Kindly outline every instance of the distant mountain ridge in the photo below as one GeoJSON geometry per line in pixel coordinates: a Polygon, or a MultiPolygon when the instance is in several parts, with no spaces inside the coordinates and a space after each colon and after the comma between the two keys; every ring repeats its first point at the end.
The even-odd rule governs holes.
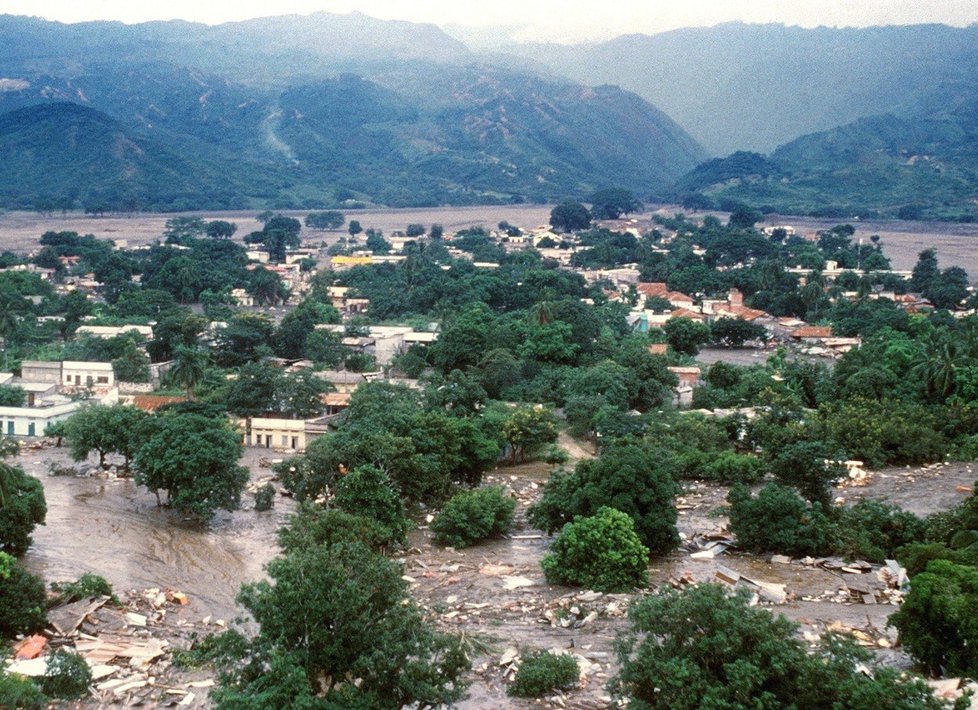
{"type": "Polygon", "coordinates": [[[766,153],[798,136],[832,128],[866,116],[888,113],[906,117],[920,113],[919,99],[942,85],[978,84],[978,25],[962,28],[934,25],[807,29],[774,24],[725,23],[714,27],[681,29],[654,35],[627,35],[603,43],[576,45],[511,44],[505,51],[538,62],[571,79],[586,83],[612,83],[635,92],[665,111],[716,156],[740,150],[766,153]]]}
{"type": "Polygon", "coordinates": [[[808,214],[827,217],[878,216],[912,219],[929,218],[973,221],[978,218],[978,93],[973,86],[952,90],[945,87],[921,102],[921,113],[907,118],[889,114],[867,117],[827,131],[805,135],[778,148],[767,157],[743,152],[704,163],[676,182],[677,196],[689,204],[743,202],[788,214],[808,214]]]}
{"type": "Polygon", "coordinates": [[[706,157],[705,151],[666,115],[635,95],[611,86],[593,88],[482,64],[460,43],[433,26],[375,20],[366,16],[318,13],[208,26],[182,22],[159,22],[132,26],[103,22],[66,25],[30,18],[0,16],[0,114],[55,103],[61,107],[31,128],[23,113],[15,113],[0,129],[0,160],[17,166],[20,175],[6,181],[2,193],[6,206],[27,207],[37,198],[62,199],[74,174],[89,178],[72,189],[81,199],[134,203],[147,210],[262,206],[303,208],[335,204],[347,199],[388,205],[413,205],[555,200],[612,185],[628,187],[644,197],[659,193],[706,157]],[[81,155],[81,149],[98,150],[99,141],[83,142],[57,156],[59,120],[105,132],[105,121],[114,121],[112,130],[143,150],[143,160],[127,154],[125,163],[109,161],[104,170],[94,170],[97,154],[81,155]],[[96,110],[99,115],[72,113],[66,102],[96,110]],[[147,175],[128,184],[118,174],[147,175]],[[33,154],[45,156],[45,166],[27,159],[33,154]],[[61,174],[54,176],[49,168],[61,162],[61,174]]]}

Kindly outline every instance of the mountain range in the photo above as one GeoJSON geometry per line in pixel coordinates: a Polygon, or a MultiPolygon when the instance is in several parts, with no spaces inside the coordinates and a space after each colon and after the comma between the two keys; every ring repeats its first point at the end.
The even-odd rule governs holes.
{"type": "Polygon", "coordinates": [[[719,207],[741,201],[787,213],[970,218],[978,205],[975,114],[978,99],[978,26],[960,28],[932,25],[837,29],[731,23],[580,45],[524,44],[505,40],[505,31],[482,33],[352,15],[315,13],[209,26],[179,21],[127,25],[107,21],[65,25],[33,18],[0,15],[0,158],[8,168],[0,178],[0,202],[7,207],[91,202],[156,210],[247,207],[307,208],[359,203],[399,206],[560,200],[612,185],[630,188],[643,200],[671,198],[719,207]]]}
{"type": "Polygon", "coordinates": [[[210,26],[179,22],[151,23],[132,26],[103,22],[66,25],[28,18],[0,16],[0,112],[7,112],[0,129],[0,158],[18,171],[0,178],[0,192],[7,207],[75,200],[162,210],[257,206],[308,208],[354,201],[398,206],[556,200],[622,184],[644,196],[659,193],[709,155],[666,115],[634,94],[612,86],[591,87],[481,63],[459,43],[432,26],[321,13],[210,26]],[[93,130],[91,139],[72,144],[67,153],[61,135],[79,132],[83,123],[93,130]]]}

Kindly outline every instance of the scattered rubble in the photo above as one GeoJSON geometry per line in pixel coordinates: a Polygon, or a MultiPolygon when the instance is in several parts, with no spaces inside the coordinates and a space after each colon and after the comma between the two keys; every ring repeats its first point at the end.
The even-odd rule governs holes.
{"type": "MultiPolygon", "coordinates": [[[[180,591],[155,589],[129,592],[120,605],[113,605],[108,597],[81,600],[56,607],[48,612],[49,627],[44,633],[27,637],[14,646],[14,658],[7,663],[6,671],[30,677],[40,677],[46,673],[48,653],[65,648],[77,653],[89,664],[94,680],[93,699],[99,707],[128,707],[138,705],[158,707],[174,706],[185,707],[199,706],[205,695],[198,690],[215,685],[213,679],[183,681],[172,665],[172,650],[189,646],[192,633],[205,634],[209,632],[210,618],[195,622],[179,617],[180,610],[190,602],[188,596],[180,591]]],[[[224,621],[214,621],[213,626],[222,627],[224,621]]]]}
{"type": "Polygon", "coordinates": [[[719,566],[715,574],[717,580],[731,587],[744,587],[754,592],[753,606],[761,600],[775,604],[783,604],[790,598],[794,599],[794,595],[787,592],[786,585],[775,583],[755,580],[747,577],[726,567],[719,566]]]}
{"type": "Polygon", "coordinates": [[[734,536],[724,528],[710,532],[697,534],[683,544],[684,549],[691,551],[690,557],[694,559],[707,560],[723,554],[728,549],[736,546],[734,536]]]}

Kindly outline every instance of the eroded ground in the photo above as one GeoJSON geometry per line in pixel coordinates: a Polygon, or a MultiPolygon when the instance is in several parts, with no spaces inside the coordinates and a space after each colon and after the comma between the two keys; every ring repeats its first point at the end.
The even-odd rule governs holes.
{"type": "MultiPolygon", "coordinates": [[[[87,570],[107,577],[129,606],[121,610],[99,609],[78,629],[82,633],[140,644],[163,640],[165,652],[147,663],[115,660],[92,707],[127,707],[133,704],[208,707],[206,693],[214,673],[178,671],[171,667],[170,650],[189,646],[194,636],[220,630],[239,613],[233,601],[241,583],[261,577],[263,565],[277,553],[274,533],[292,507],[289,498],[278,497],[274,512],[257,514],[247,493],[242,511],[220,516],[209,530],[194,526],[155,506],[155,499],[130,481],[99,476],[84,478],[47,476],[48,462],[69,463],[65,449],[46,447],[22,452],[19,463],[44,482],[49,508],[47,525],[38,529],[26,565],[49,580],[74,578],[87,570]],[[126,611],[146,618],[146,627],[127,623],[126,611]],[[188,605],[176,603],[166,590],[187,594],[188,605]]],[[[465,635],[476,649],[469,696],[461,708],[606,707],[610,702],[605,685],[614,672],[613,639],[625,626],[628,603],[638,595],[608,595],[547,584],[539,565],[550,539],[526,523],[526,508],[538,497],[551,472],[550,465],[532,464],[501,468],[486,477],[486,483],[504,485],[519,501],[512,535],[461,551],[434,545],[424,523],[413,534],[403,560],[413,594],[441,628],[465,635]],[[580,688],[539,701],[508,699],[505,688],[524,649],[563,649],[577,656],[582,672],[580,688]]],[[[690,547],[654,561],[650,568],[651,587],[717,580],[717,574],[738,574],[757,582],[784,586],[786,602],[774,605],[760,596],[758,602],[803,624],[800,632],[811,640],[834,624],[851,630],[887,662],[903,667],[908,665],[885,621],[898,597],[878,575],[878,565],[863,574],[797,561],[770,560],[729,550],[711,559],[695,559],[696,543],[724,530],[726,487],[688,482],[677,502],[680,530],[690,547]]],[[[850,502],[866,496],[887,499],[922,515],[958,503],[975,478],[972,464],[947,464],[919,469],[888,469],[873,473],[866,486],[840,489],[836,494],[850,502]]],[[[255,482],[271,473],[259,462],[268,452],[248,450],[245,461],[255,482]]],[[[561,443],[575,459],[591,455],[590,446],[563,437],[561,443]]]]}

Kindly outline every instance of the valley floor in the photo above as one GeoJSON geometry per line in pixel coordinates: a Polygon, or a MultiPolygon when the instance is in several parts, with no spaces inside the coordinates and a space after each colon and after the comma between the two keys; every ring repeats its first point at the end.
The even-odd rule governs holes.
{"type": "MultiPolygon", "coordinates": [[[[276,554],[274,533],[292,507],[290,499],[280,496],[272,513],[255,513],[246,494],[244,510],[220,517],[209,531],[186,525],[155,508],[150,496],[121,479],[47,477],[47,462],[68,463],[64,448],[25,449],[18,462],[44,482],[49,508],[47,526],[38,529],[26,560],[29,567],[50,580],[73,578],[88,570],[106,576],[138,612],[150,614],[149,628],[138,630],[183,649],[195,634],[218,631],[238,613],[232,601],[240,583],[260,576],[262,565],[276,554]],[[143,592],[146,588],[171,589],[187,593],[190,605],[146,609],[143,592]]],[[[436,546],[424,525],[412,534],[403,560],[413,595],[442,629],[462,634],[472,642],[474,660],[469,695],[460,707],[540,707],[541,703],[508,698],[505,691],[521,652],[531,649],[562,649],[576,655],[583,672],[579,689],[545,699],[543,707],[599,708],[608,706],[607,681],[614,674],[613,639],[626,625],[627,604],[638,595],[608,595],[546,584],[539,562],[549,546],[549,537],[528,525],[524,515],[551,474],[551,466],[538,463],[499,468],[487,476],[487,483],[504,485],[518,501],[516,524],[509,537],[460,550],[436,546]]],[[[653,561],[650,571],[651,588],[717,580],[717,571],[731,570],[755,581],[785,585],[787,601],[769,608],[803,624],[800,631],[810,639],[834,625],[853,630],[889,664],[908,668],[908,658],[894,646],[896,632],[886,628],[887,616],[895,610],[877,573],[879,565],[863,575],[795,561],[774,561],[730,550],[712,559],[696,559],[683,549],[653,561]],[[880,603],[865,604],[850,592],[853,587],[867,589],[880,603]]],[[[951,506],[964,497],[958,487],[971,485],[975,478],[972,464],[946,464],[917,469],[889,469],[873,472],[866,486],[839,489],[837,495],[849,501],[870,497],[887,499],[921,515],[951,506]]],[[[183,691],[196,697],[184,707],[208,707],[206,686],[213,672],[174,670],[168,653],[142,672],[124,668],[114,678],[156,679],[117,695],[111,686],[91,706],[124,705],[136,699],[154,703],[183,691]]],[[[677,502],[680,530],[686,542],[723,530],[726,487],[688,482],[677,502]]],[[[269,476],[265,451],[249,449],[245,460],[255,481],[269,476]]],[[[591,456],[591,445],[562,436],[561,444],[576,458],[591,456]]]]}

